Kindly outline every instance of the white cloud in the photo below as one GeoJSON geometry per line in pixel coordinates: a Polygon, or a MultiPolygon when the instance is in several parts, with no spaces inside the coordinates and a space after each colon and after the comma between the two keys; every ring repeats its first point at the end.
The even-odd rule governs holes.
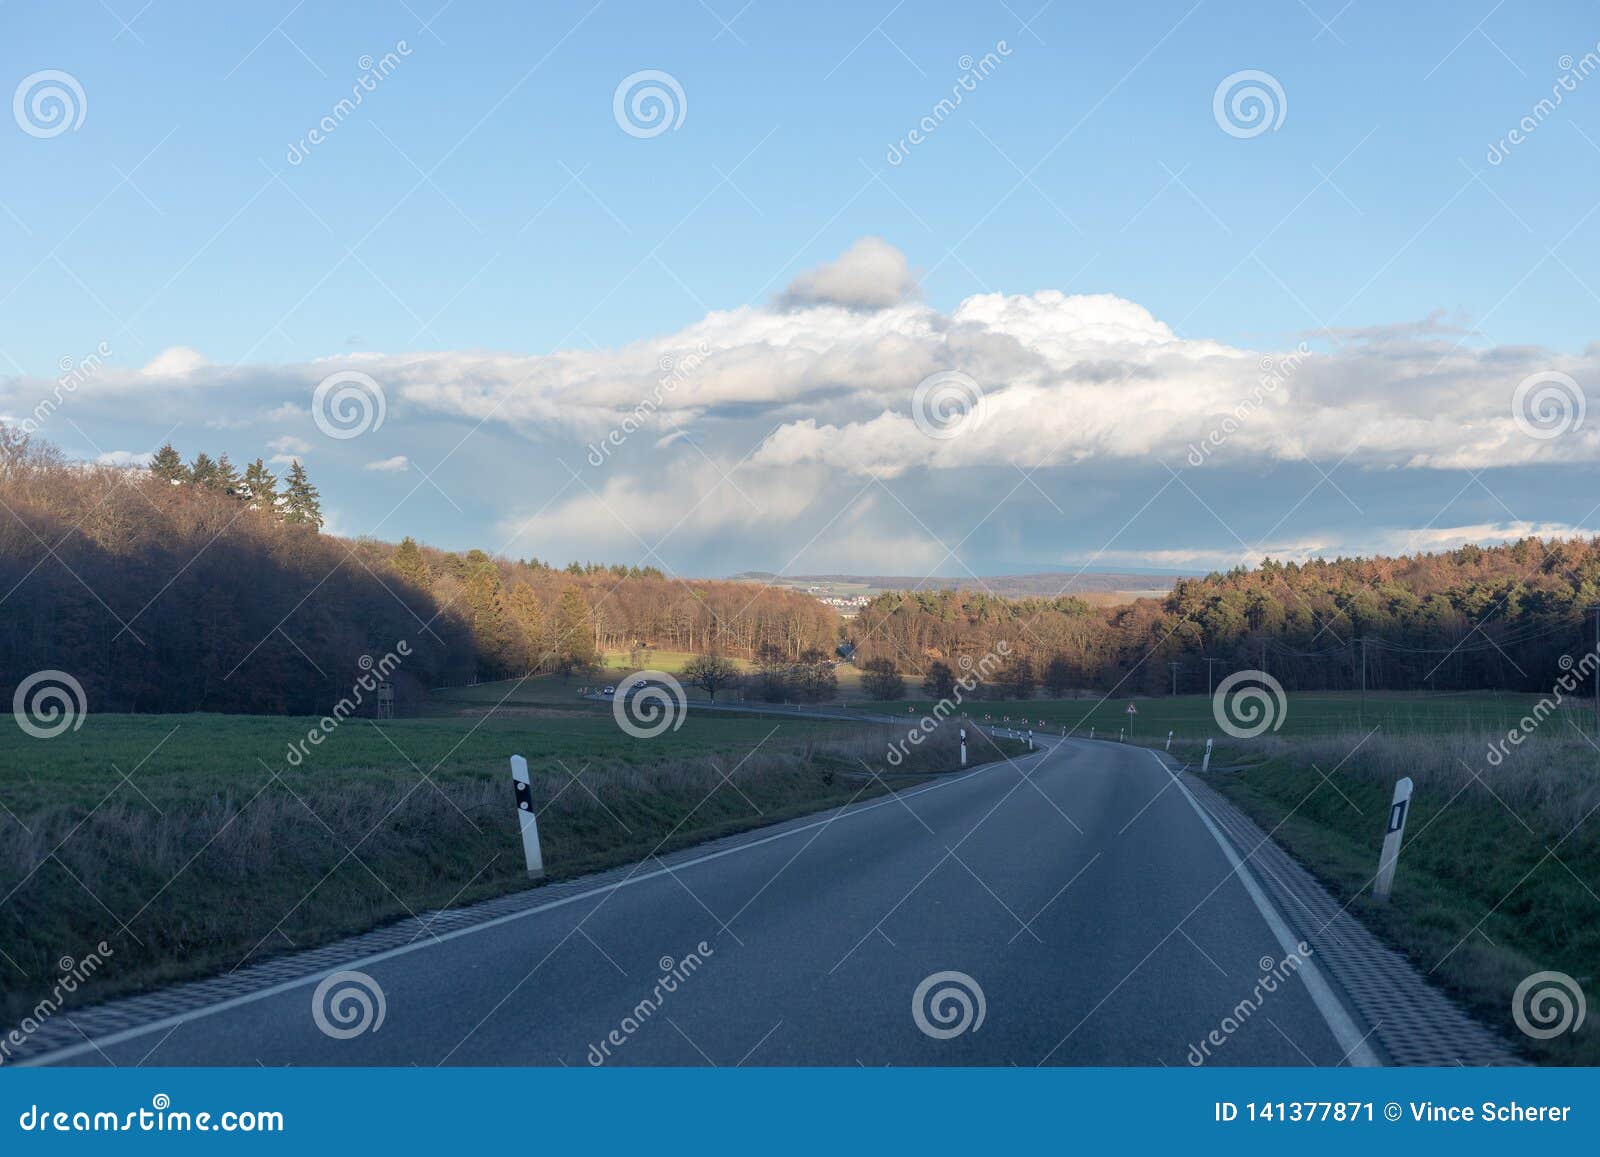
{"type": "Polygon", "coordinates": [[[277,454],[267,459],[267,465],[283,468],[300,461],[299,455],[285,454],[277,454]]]}
{"type": "Polygon", "coordinates": [[[836,260],[800,274],[788,286],[780,300],[787,306],[835,305],[855,309],[881,309],[898,303],[916,294],[916,280],[903,253],[880,238],[867,236],[856,242],[836,260]]]}
{"type": "Polygon", "coordinates": [[[286,435],[273,439],[267,443],[268,448],[276,452],[280,455],[292,455],[297,457],[306,453],[312,449],[311,444],[300,438],[286,435]]]}
{"type": "Polygon", "coordinates": [[[1565,523],[1517,520],[1442,527],[1404,528],[1391,527],[1357,528],[1300,535],[1239,551],[1209,547],[1195,548],[1111,549],[1066,562],[1098,568],[1125,565],[1158,568],[1192,573],[1211,570],[1225,570],[1240,566],[1256,567],[1269,558],[1277,561],[1303,563],[1316,559],[1381,555],[1397,557],[1455,549],[1470,543],[1484,546],[1508,544],[1532,536],[1546,541],[1590,537],[1597,531],[1565,523]]]}
{"type": "Polygon", "coordinates": [[[408,458],[404,454],[366,463],[364,469],[369,471],[395,473],[406,471],[410,464],[408,458]]]}
{"type": "Polygon", "coordinates": [[[153,456],[150,452],[138,452],[126,450],[116,450],[99,454],[96,459],[97,464],[120,467],[147,467],[153,456]]]}
{"type": "Polygon", "coordinates": [[[183,346],[173,346],[165,349],[158,354],[141,369],[140,373],[146,377],[177,378],[185,377],[196,371],[206,367],[210,364],[204,356],[194,349],[183,346]]]}

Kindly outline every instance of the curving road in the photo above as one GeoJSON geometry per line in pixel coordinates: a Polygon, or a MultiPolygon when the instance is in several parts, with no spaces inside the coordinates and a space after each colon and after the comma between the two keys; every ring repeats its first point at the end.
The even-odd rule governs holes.
{"type": "MultiPolygon", "coordinates": [[[[344,966],[367,973],[384,992],[385,1014],[380,1029],[337,1040],[319,1029],[311,1013],[316,977],[100,1038],[44,1059],[58,1063],[226,1065],[428,1064],[497,1065],[616,1064],[1185,1065],[1214,1029],[1224,1040],[1208,1047],[1212,1064],[1291,1065],[1376,1062],[1344,1003],[1310,962],[1240,1017],[1237,1006],[1256,995],[1263,966],[1283,959],[1291,941],[1275,914],[1160,758],[1148,750],[1080,740],[1052,740],[1036,754],[716,845],[713,850],[640,866],[623,884],[569,890],[551,904],[344,966]],[[976,997],[924,1001],[920,1028],[912,997],[924,980],[941,971],[963,973],[982,993],[982,1022],[947,1036],[978,1013],[976,997]]],[[[930,985],[969,990],[965,978],[930,985]]]]}

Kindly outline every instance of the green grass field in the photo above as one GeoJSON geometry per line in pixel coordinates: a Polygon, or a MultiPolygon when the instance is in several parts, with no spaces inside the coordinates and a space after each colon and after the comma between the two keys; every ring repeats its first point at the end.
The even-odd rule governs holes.
{"type": "MultiPolygon", "coordinates": [[[[1386,732],[1449,734],[1486,732],[1510,728],[1534,706],[1540,695],[1486,692],[1440,695],[1388,692],[1368,694],[1364,707],[1359,693],[1308,692],[1288,694],[1281,728],[1275,733],[1283,737],[1316,736],[1377,727],[1386,732]]],[[[1214,717],[1212,699],[1205,695],[1172,697],[1006,701],[973,700],[964,705],[974,717],[1043,719],[1049,727],[1067,727],[1083,735],[1093,726],[1098,737],[1115,736],[1120,728],[1129,728],[1134,739],[1164,739],[1169,728],[1178,740],[1225,736],[1214,717]],[[1125,710],[1131,702],[1138,712],[1131,716],[1125,710]]],[[[933,706],[927,699],[856,704],[862,708],[905,714],[909,705],[919,714],[933,706]]],[[[1592,721],[1592,704],[1577,701],[1569,707],[1570,718],[1588,729],[1592,721]]]]}

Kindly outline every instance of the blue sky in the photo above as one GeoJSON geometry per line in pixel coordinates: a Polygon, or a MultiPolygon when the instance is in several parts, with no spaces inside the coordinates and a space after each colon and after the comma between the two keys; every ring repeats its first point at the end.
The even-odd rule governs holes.
{"type": "Polygon", "coordinates": [[[111,351],[39,429],[75,456],[135,460],[169,434],[182,449],[303,457],[328,499],[334,530],[551,556],[655,561],[687,575],[758,569],[989,573],[1061,566],[1203,568],[1273,554],[1392,550],[1589,527],[1595,444],[1581,421],[1555,438],[1527,437],[1512,422],[1512,393],[1529,374],[1561,373],[1582,392],[1595,382],[1600,78],[1581,74],[1600,37],[1593,9],[1575,4],[1176,3],[1088,9],[1063,3],[673,4],[342,4],[12,3],[2,8],[6,91],[44,69],[72,76],[82,123],[0,131],[0,414],[27,415],[64,366],[111,351]],[[924,445],[902,441],[921,370],[968,373],[986,395],[984,429],[924,445]],[[328,438],[312,421],[312,387],[347,366],[369,374],[385,393],[384,424],[353,439],[328,438]],[[681,90],[682,124],[653,136],[630,135],[613,116],[618,82],[645,69],[669,73],[681,90]],[[1227,132],[1213,113],[1218,84],[1243,69],[1271,74],[1282,122],[1256,136],[1227,132]],[[1216,455],[1193,467],[1185,452],[1249,397],[1259,363],[1307,343],[1308,356],[1216,455]],[[586,453],[650,393],[650,364],[687,357],[696,367],[600,467],[586,453]],[[334,108],[386,53],[393,66],[346,116],[334,108]],[[853,252],[820,293],[784,296],[798,279],[853,252]],[[986,54],[993,65],[946,114],[940,103],[986,54]],[[1058,293],[1030,315],[970,303],[1058,293]],[[935,127],[893,164],[888,153],[926,116],[935,127]],[[1525,117],[1534,126],[1492,162],[1489,155],[1525,117]],[[332,115],[337,127],[303,150],[309,130],[332,115]]]}

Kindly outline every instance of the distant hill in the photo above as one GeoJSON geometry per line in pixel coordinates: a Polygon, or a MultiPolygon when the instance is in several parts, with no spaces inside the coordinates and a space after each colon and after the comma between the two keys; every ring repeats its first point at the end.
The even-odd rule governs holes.
{"type": "Polygon", "coordinates": [[[900,590],[983,590],[1005,597],[1054,596],[1062,594],[1163,593],[1171,590],[1181,575],[1114,572],[1052,572],[972,578],[829,574],[813,575],[775,575],[770,572],[747,571],[731,576],[733,580],[776,585],[828,597],[845,597],[900,590]]]}

